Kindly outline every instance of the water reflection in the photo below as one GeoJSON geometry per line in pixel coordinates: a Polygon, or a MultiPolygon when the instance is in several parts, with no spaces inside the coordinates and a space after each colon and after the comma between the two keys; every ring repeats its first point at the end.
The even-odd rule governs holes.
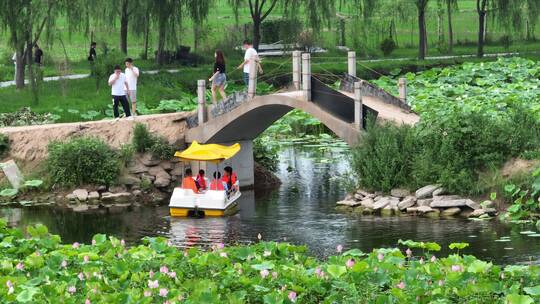
{"type": "Polygon", "coordinates": [[[342,197],[345,191],[340,181],[334,177],[347,171],[349,164],[340,153],[314,148],[305,149],[287,148],[282,151],[280,157],[279,176],[284,184],[277,190],[263,195],[245,190],[239,202],[240,212],[233,216],[224,218],[186,219],[170,218],[167,206],[134,208],[126,212],[114,214],[106,213],[80,213],[48,208],[0,209],[0,216],[7,217],[10,225],[21,226],[40,222],[50,227],[51,232],[61,235],[65,242],[89,242],[93,234],[102,233],[114,235],[134,244],[146,236],[163,236],[169,238],[173,244],[179,247],[204,246],[221,243],[232,244],[255,242],[260,232],[265,240],[285,241],[307,245],[315,255],[324,256],[334,253],[337,244],[343,244],[347,248],[358,248],[366,252],[378,247],[394,247],[399,239],[411,239],[419,241],[434,241],[442,244],[444,254],[448,253],[447,246],[453,242],[468,242],[472,245],[464,252],[498,263],[540,263],[540,239],[522,235],[519,231],[535,229],[527,226],[509,226],[496,221],[484,222],[450,219],[432,219],[412,217],[360,217],[344,215],[334,211],[335,202],[342,197]],[[510,236],[510,242],[495,242],[503,236],[510,236]]]}

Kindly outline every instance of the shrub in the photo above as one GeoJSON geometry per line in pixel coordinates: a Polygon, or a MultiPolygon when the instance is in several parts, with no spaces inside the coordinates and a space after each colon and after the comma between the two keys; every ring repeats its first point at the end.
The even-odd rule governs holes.
{"type": "Polygon", "coordinates": [[[411,161],[414,154],[414,140],[413,131],[409,126],[397,127],[390,124],[386,124],[379,126],[372,121],[368,123],[366,134],[360,140],[360,144],[353,151],[352,165],[361,186],[368,189],[388,191],[395,187],[407,185],[410,181],[409,180],[411,169],[411,161]]]}
{"type": "Polygon", "coordinates": [[[9,138],[7,135],[0,133],[0,159],[7,155],[8,152],[10,147],[9,138]]]}
{"type": "Polygon", "coordinates": [[[255,162],[256,162],[270,171],[275,172],[277,171],[278,164],[278,160],[277,149],[271,145],[270,141],[271,141],[269,137],[264,136],[258,138],[253,141],[253,153],[255,162]]]}
{"type": "Polygon", "coordinates": [[[143,153],[147,151],[152,145],[153,141],[153,137],[151,133],[149,131],[146,125],[145,125],[141,123],[136,123],[134,127],[132,143],[134,148],[136,152],[143,153]]]}
{"type": "Polygon", "coordinates": [[[501,45],[507,50],[509,49],[512,44],[512,40],[511,36],[506,34],[500,37],[499,40],[500,45],[501,45]]]}
{"type": "Polygon", "coordinates": [[[391,38],[390,37],[383,40],[380,45],[380,49],[383,53],[384,56],[389,56],[397,47],[395,41],[391,38]]]}
{"type": "Polygon", "coordinates": [[[173,147],[168,144],[166,140],[162,137],[150,133],[146,125],[139,123],[137,123],[134,128],[134,132],[132,141],[134,149],[139,153],[150,152],[152,153],[154,157],[161,159],[169,159],[173,156],[174,151],[173,147]]]}
{"type": "Polygon", "coordinates": [[[133,158],[133,157],[135,150],[132,144],[123,144],[120,146],[119,153],[119,158],[121,162],[125,165],[127,165],[133,158]]]}
{"type": "Polygon", "coordinates": [[[174,153],[174,150],[172,146],[168,144],[168,143],[163,137],[155,136],[154,135],[152,144],[149,150],[152,154],[155,157],[159,159],[164,160],[171,159],[174,153]]]}
{"type": "Polygon", "coordinates": [[[66,186],[74,186],[86,184],[101,184],[110,185],[117,179],[120,169],[117,153],[103,141],[99,139],[90,137],[80,137],[64,142],[51,142],[48,147],[49,153],[47,163],[50,176],[54,183],[66,186]]]}

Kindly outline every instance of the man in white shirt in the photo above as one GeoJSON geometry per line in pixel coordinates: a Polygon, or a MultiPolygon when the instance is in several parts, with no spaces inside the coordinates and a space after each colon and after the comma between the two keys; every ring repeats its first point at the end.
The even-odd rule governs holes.
{"type": "Polygon", "coordinates": [[[125,60],[125,67],[126,65],[125,73],[127,82],[129,85],[129,90],[126,86],[126,93],[129,98],[131,102],[132,108],[131,113],[132,111],[133,116],[137,116],[136,109],[137,83],[139,75],[139,69],[133,65],[133,61],[130,57],[125,60]]]}
{"type": "Polygon", "coordinates": [[[238,69],[243,68],[243,79],[246,86],[246,88],[249,84],[249,80],[250,66],[252,60],[254,60],[261,74],[263,72],[259,62],[259,59],[257,51],[253,48],[251,41],[247,40],[244,40],[243,45],[243,47],[245,51],[244,61],[239,67],[238,65],[238,69]]]}
{"type": "Polygon", "coordinates": [[[111,92],[113,104],[114,117],[118,120],[120,115],[118,109],[119,103],[121,103],[127,119],[132,119],[130,109],[126,95],[126,88],[129,92],[129,85],[126,78],[125,74],[121,72],[121,68],[118,64],[114,68],[114,73],[110,75],[108,83],[111,87],[111,92]]]}

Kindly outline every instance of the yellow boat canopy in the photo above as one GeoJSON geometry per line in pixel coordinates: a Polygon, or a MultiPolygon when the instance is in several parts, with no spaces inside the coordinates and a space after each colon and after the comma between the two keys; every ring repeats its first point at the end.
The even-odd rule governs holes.
{"type": "Polygon", "coordinates": [[[176,152],[174,156],[178,157],[184,161],[204,161],[219,162],[228,159],[232,157],[240,151],[241,147],[239,143],[237,143],[231,146],[226,146],[215,144],[199,144],[198,142],[194,141],[189,148],[181,152],[176,152]]]}

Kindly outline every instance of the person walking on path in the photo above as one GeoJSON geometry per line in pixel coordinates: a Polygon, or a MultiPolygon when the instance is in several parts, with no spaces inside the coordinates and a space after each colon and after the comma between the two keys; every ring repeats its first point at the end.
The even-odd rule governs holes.
{"type": "Polygon", "coordinates": [[[43,62],[43,58],[44,54],[42,50],[37,43],[34,46],[34,62],[36,65],[36,70],[35,68],[36,74],[36,78],[41,81],[43,80],[42,70],[41,69],[43,62]]]}
{"type": "Polygon", "coordinates": [[[238,66],[238,70],[239,69],[243,68],[243,79],[246,86],[247,88],[249,85],[249,77],[251,61],[254,61],[255,65],[256,63],[259,70],[259,73],[262,74],[263,72],[261,65],[260,67],[259,59],[257,51],[253,48],[252,42],[248,40],[244,40],[243,45],[244,51],[245,49],[244,62],[240,65],[238,66]]]}
{"type": "Polygon", "coordinates": [[[14,82],[16,82],[17,76],[17,53],[15,52],[12,57],[12,60],[14,64],[14,82]]]}
{"type": "Polygon", "coordinates": [[[126,85],[126,93],[129,98],[132,107],[131,112],[133,116],[137,115],[136,109],[137,95],[137,84],[138,78],[140,74],[138,68],[134,66],[132,58],[127,58],[125,61],[125,72],[127,83],[129,86],[129,90],[126,85]]]}
{"type": "Polygon", "coordinates": [[[114,68],[114,73],[110,75],[108,83],[111,87],[111,92],[113,104],[114,117],[117,121],[120,117],[118,107],[120,102],[127,118],[128,119],[132,120],[130,109],[126,95],[126,90],[125,89],[129,90],[129,85],[126,78],[125,74],[121,72],[121,68],[118,64],[114,68]]]}
{"type": "Polygon", "coordinates": [[[97,57],[96,48],[97,45],[96,42],[91,42],[90,48],[89,52],[88,61],[92,62],[95,61],[96,57],[97,57]]]}
{"type": "Polygon", "coordinates": [[[217,90],[219,90],[222,100],[226,100],[226,95],[224,89],[227,80],[226,75],[226,69],[224,56],[222,50],[215,50],[215,61],[213,71],[214,73],[209,80],[212,82],[211,93],[212,91],[212,101],[214,104],[217,103],[217,90]]]}

